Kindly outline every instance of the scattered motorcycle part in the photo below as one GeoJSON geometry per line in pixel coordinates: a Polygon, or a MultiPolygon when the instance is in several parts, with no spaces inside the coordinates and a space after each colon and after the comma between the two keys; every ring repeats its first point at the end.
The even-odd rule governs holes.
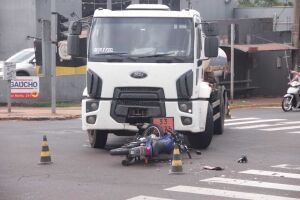
{"type": "Polygon", "coordinates": [[[239,158],[237,162],[240,163],[247,163],[248,161],[247,156],[243,155],[244,156],[241,156],[240,160],[239,158]]]}
{"type": "Polygon", "coordinates": [[[220,171],[225,169],[218,166],[214,167],[216,166],[204,166],[203,169],[209,170],[213,170],[220,171]]]}
{"type": "Polygon", "coordinates": [[[201,155],[202,154],[201,151],[197,150],[196,153],[197,155],[201,155]]]}

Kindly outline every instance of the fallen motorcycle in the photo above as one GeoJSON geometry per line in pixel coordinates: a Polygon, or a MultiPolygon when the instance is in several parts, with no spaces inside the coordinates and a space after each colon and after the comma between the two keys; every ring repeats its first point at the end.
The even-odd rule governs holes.
{"type": "Polygon", "coordinates": [[[151,160],[158,158],[163,154],[171,154],[174,148],[174,145],[177,144],[181,153],[187,153],[189,158],[191,157],[189,150],[184,142],[184,138],[182,134],[174,131],[170,132],[164,132],[160,126],[151,124],[142,132],[144,133],[137,135],[133,141],[126,144],[118,148],[110,150],[110,155],[122,155],[126,156],[126,159],[122,161],[122,165],[127,166],[136,162],[143,159],[146,164],[151,160]]]}

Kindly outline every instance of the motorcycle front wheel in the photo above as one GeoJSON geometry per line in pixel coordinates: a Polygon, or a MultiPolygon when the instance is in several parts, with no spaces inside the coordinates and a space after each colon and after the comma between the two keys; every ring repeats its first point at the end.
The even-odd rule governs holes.
{"type": "Polygon", "coordinates": [[[284,112],[288,112],[292,110],[292,97],[288,96],[290,97],[284,97],[282,101],[282,108],[284,112]]]}

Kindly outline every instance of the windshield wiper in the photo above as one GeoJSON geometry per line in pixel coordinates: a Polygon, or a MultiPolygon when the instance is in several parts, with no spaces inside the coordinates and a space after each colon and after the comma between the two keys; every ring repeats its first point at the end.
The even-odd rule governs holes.
{"type": "MultiPolygon", "coordinates": [[[[136,56],[139,58],[148,58],[153,57],[157,58],[158,57],[162,57],[172,55],[175,53],[159,53],[161,54],[146,55],[140,56],[136,56]]],[[[172,56],[164,58],[164,60],[157,60],[158,62],[167,61],[165,60],[171,61],[171,62],[175,60],[176,61],[181,63],[185,61],[185,59],[177,57],[178,56],[172,56]]]]}
{"type": "Polygon", "coordinates": [[[156,57],[162,57],[174,54],[172,53],[159,53],[161,54],[157,54],[145,55],[139,55],[141,56],[137,55],[136,57],[141,58],[156,57]]]}
{"type": "Polygon", "coordinates": [[[128,56],[129,54],[125,52],[106,52],[108,53],[104,53],[92,54],[95,56],[103,56],[101,55],[105,56],[108,55],[117,56],[122,58],[126,58],[133,61],[137,61],[136,60],[134,57],[128,56]]]}
{"type": "Polygon", "coordinates": [[[96,56],[101,55],[121,55],[119,56],[123,55],[122,56],[127,54],[129,53],[123,52],[105,52],[107,53],[102,53],[92,54],[96,56]]]}

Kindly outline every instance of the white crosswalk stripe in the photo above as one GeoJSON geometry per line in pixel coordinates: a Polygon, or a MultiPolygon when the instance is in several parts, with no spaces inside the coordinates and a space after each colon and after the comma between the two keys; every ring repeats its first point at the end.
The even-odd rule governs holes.
{"type": "Polygon", "coordinates": [[[245,186],[256,187],[272,189],[286,190],[291,191],[300,191],[300,186],[295,185],[283,184],[267,182],[255,181],[238,179],[234,179],[218,177],[213,177],[215,178],[212,178],[201,180],[202,182],[219,183],[228,184],[245,186]]]}
{"type": "Polygon", "coordinates": [[[291,121],[289,122],[279,122],[271,124],[262,124],[254,125],[246,126],[236,127],[236,129],[251,129],[260,128],[271,127],[284,126],[294,124],[300,124],[300,121],[291,121]]]}
{"type": "Polygon", "coordinates": [[[300,165],[296,165],[284,164],[279,164],[281,165],[270,166],[276,168],[289,169],[296,170],[300,170],[300,165]]]}
{"type": "Polygon", "coordinates": [[[225,122],[233,122],[240,121],[253,120],[260,119],[258,118],[235,118],[231,119],[226,119],[225,122]]]}
{"type": "Polygon", "coordinates": [[[253,193],[241,192],[228,190],[214,189],[213,189],[201,187],[188,186],[180,185],[178,186],[177,186],[165,189],[165,190],[170,191],[188,193],[199,194],[204,195],[215,196],[231,198],[238,199],[257,200],[299,200],[298,198],[294,198],[278,196],[261,194],[253,193]]]}
{"type": "Polygon", "coordinates": [[[299,129],[300,127],[300,125],[296,126],[291,126],[281,127],[273,128],[261,129],[259,130],[268,131],[275,131],[286,130],[295,129],[299,129]]]}
{"type": "Polygon", "coordinates": [[[267,119],[265,120],[259,120],[247,121],[239,122],[225,123],[225,126],[242,125],[247,124],[261,123],[266,122],[268,122],[283,121],[287,119],[267,119]]]}
{"type": "Polygon", "coordinates": [[[174,199],[170,199],[158,197],[146,196],[141,195],[136,197],[134,197],[126,200],[172,200],[174,199]]]}
{"type": "Polygon", "coordinates": [[[270,133],[276,133],[276,131],[285,131],[286,129],[286,133],[296,134],[300,134],[299,127],[300,129],[300,121],[287,121],[287,119],[264,119],[258,118],[251,117],[247,118],[243,118],[227,119],[225,121],[225,126],[230,129],[246,130],[249,129],[263,131],[270,133]]]}
{"type": "Polygon", "coordinates": [[[248,170],[239,172],[240,173],[256,175],[269,176],[278,177],[282,177],[296,179],[300,179],[300,174],[291,173],[287,173],[272,171],[256,170],[248,170]]]}
{"type": "MultiPolygon", "coordinates": [[[[221,177],[216,177],[208,178],[200,180],[202,186],[197,186],[179,185],[163,189],[166,191],[169,191],[181,193],[184,193],[187,199],[205,199],[205,196],[209,196],[223,198],[241,199],[250,200],[299,200],[297,195],[298,193],[300,197],[300,185],[286,184],[283,183],[282,179],[271,179],[271,182],[254,180],[248,176],[252,176],[273,177],[281,177],[288,178],[283,180],[294,179],[300,179],[300,174],[293,173],[289,173],[277,171],[268,171],[251,169],[244,171],[236,172],[241,175],[244,174],[248,175],[246,179],[242,179],[240,175],[238,179],[233,178],[221,177]],[[259,188],[265,190],[257,190],[261,192],[252,192],[242,191],[250,188],[259,188]],[[229,189],[234,186],[239,186],[238,192],[234,189],[229,189]],[[195,196],[186,196],[189,194],[193,195],[195,196]],[[282,191],[281,193],[277,191],[282,191]],[[286,192],[291,192],[290,194],[286,192]]],[[[174,200],[176,199],[171,199],[160,197],[158,197],[141,195],[126,200],[174,200]]],[[[273,168],[289,170],[300,170],[300,165],[282,164],[270,166],[273,168]]],[[[179,200],[177,197],[176,200],[179,200]]]]}
{"type": "Polygon", "coordinates": [[[296,131],[292,132],[288,132],[290,133],[293,134],[300,134],[300,131],[296,131]]]}
{"type": "Polygon", "coordinates": [[[256,125],[245,126],[237,127],[234,128],[238,129],[254,129],[258,128],[271,127],[272,125],[272,127],[275,125],[267,124],[260,124],[256,125]]]}

